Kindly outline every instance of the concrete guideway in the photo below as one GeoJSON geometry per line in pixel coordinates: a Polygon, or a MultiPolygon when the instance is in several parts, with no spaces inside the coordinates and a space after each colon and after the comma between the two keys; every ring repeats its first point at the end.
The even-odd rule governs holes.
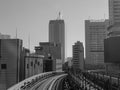
{"type": "Polygon", "coordinates": [[[58,87],[61,81],[61,80],[65,78],[66,75],[67,77],[67,74],[63,74],[61,75],[60,75],[57,77],[56,78],[51,84],[49,89],[47,90],[58,90],[58,87]]]}
{"type": "Polygon", "coordinates": [[[65,72],[61,71],[61,72],[54,71],[50,72],[47,72],[38,74],[25,79],[25,80],[22,81],[18,83],[7,89],[8,90],[29,90],[36,85],[41,82],[41,84],[45,82],[44,80],[46,80],[51,77],[63,74],[65,72]]]}
{"type": "Polygon", "coordinates": [[[56,88],[58,87],[59,83],[67,74],[61,74],[63,75],[59,75],[53,76],[43,80],[35,85],[30,89],[28,90],[58,90],[56,88]]]}

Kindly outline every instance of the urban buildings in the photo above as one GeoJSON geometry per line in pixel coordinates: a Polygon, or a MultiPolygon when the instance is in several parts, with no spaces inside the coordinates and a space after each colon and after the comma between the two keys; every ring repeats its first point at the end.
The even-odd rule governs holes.
{"type": "Polygon", "coordinates": [[[19,81],[21,81],[25,79],[26,78],[25,75],[25,57],[29,55],[30,54],[30,50],[24,47],[22,47],[22,50],[20,58],[21,58],[20,61],[20,77],[19,81]]]}
{"type": "Polygon", "coordinates": [[[55,58],[60,59],[61,59],[61,46],[58,42],[57,44],[53,42],[40,42],[38,47],[37,45],[35,48],[35,53],[40,55],[44,55],[45,59],[46,57],[47,59],[50,54],[52,57],[52,58],[57,59],[55,58]]]}
{"type": "Polygon", "coordinates": [[[120,0],[109,0],[109,15],[110,25],[120,24],[120,10],[119,12],[120,8],[120,0]]]}
{"type": "Polygon", "coordinates": [[[54,71],[57,70],[55,71],[60,70],[58,71],[62,70],[62,62],[61,58],[62,60],[61,55],[61,44],[52,42],[41,42],[40,41],[39,46],[35,47],[35,53],[39,55],[43,55],[44,57],[43,64],[44,62],[44,70],[45,68],[44,72],[52,70],[50,71],[54,71]],[[50,68],[51,66],[51,69],[47,69],[49,64],[50,66],[51,64],[50,68]],[[48,65],[46,64],[48,63],[48,65]],[[46,66],[47,65],[47,68],[46,66]]]}
{"type": "Polygon", "coordinates": [[[61,19],[61,17],[60,12],[57,20],[50,20],[49,25],[49,42],[60,43],[61,45],[61,55],[62,63],[64,63],[65,59],[65,27],[64,20],[61,19]]]}
{"type": "Polygon", "coordinates": [[[72,59],[74,58],[70,57],[69,58],[68,56],[66,61],[68,62],[68,67],[70,67],[71,69],[72,63],[72,59]]]}
{"type": "Polygon", "coordinates": [[[0,90],[5,90],[17,83],[33,75],[38,74],[43,72],[43,56],[42,56],[35,54],[30,54],[30,53],[29,49],[27,49],[23,47],[22,48],[23,43],[22,40],[18,39],[0,39],[0,90]]]}
{"type": "Polygon", "coordinates": [[[41,73],[43,73],[43,62],[44,56],[42,55],[38,55],[33,53],[33,54],[26,55],[25,58],[25,63],[24,61],[25,65],[25,78],[27,78],[34,75],[41,73]]]}
{"type": "Polygon", "coordinates": [[[105,39],[105,55],[106,71],[109,72],[116,73],[120,73],[120,68],[119,55],[120,47],[119,49],[120,37],[120,0],[109,0],[109,25],[107,29],[108,31],[108,38],[105,39]]]}
{"type": "Polygon", "coordinates": [[[5,90],[15,84],[19,82],[20,80],[19,81],[20,77],[20,59],[22,48],[22,40],[18,39],[0,39],[0,90],[5,90]]]}
{"type": "Polygon", "coordinates": [[[74,68],[78,68],[79,69],[84,70],[84,51],[83,44],[79,41],[77,41],[73,46],[73,62],[72,60],[73,64],[72,64],[74,68]]]}
{"type": "Polygon", "coordinates": [[[114,36],[120,36],[120,0],[109,0],[109,22],[108,33],[109,31],[108,35],[109,37],[114,36]]]}
{"type": "Polygon", "coordinates": [[[85,47],[86,51],[86,59],[85,63],[87,64],[94,65],[100,64],[104,64],[104,40],[107,36],[107,32],[108,20],[85,20],[85,43],[86,49],[85,47]]]}

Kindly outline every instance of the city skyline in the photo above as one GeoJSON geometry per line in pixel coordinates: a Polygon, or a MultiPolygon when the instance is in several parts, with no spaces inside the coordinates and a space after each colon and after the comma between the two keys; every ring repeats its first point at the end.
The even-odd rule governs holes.
{"type": "Polygon", "coordinates": [[[3,34],[8,34],[15,38],[16,34],[16,28],[18,33],[17,35],[19,39],[20,38],[23,39],[24,45],[24,46],[28,48],[28,38],[30,33],[30,49],[33,50],[34,50],[34,46],[38,46],[38,42],[44,42],[48,41],[48,30],[49,20],[57,19],[57,16],[60,10],[63,15],[63,18],[65,22],[65,29],[67,33],[66,37],[67,51],[67,56],[72,56],[72,44],[73,46],[74,42],[79,41],[83,42],[83,43],[85,47],[85,37],[84,20],[91,19],[101,19],[108,18],[108,0],[92,0],[88,1],[84,0],[80,1],[78,0],[74,1],[70,0],[62,1],[64,0],[58,1],[53,0],[51,1],[48,0],[44,1],[45,0],[35,1],[30,0],[22,1],[24,0],[18,1],[14,0],[6,1],[1,0],[0,3],[0,13],[1,11],[0,20],[1,18],[0,27],[0,32],[3,34]],[[97,16],[96,14],[97,12],[97,16]]]}

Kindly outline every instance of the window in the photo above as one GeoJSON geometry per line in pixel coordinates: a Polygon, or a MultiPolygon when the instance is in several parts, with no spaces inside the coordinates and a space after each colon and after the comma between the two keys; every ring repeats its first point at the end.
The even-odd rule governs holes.
{"type": "Polygon", "coordinates": [[[39,61],[38,63],[38,67],[40,65],[39,61]]]}
{"type": "Polygon", "coordinates": [[[31,66],[33,66],[33,62],[31,62],[31,66]]]}
{"type": "Polygon", "coordinates": [[[35,61],[35,64],[37,64],[37,58],[35,61]]]}
{"type": "Polygon", "coordinates": [[[28,70],[29,66],[27,63],[27,68],[28,70]]]}
{"type": "Polygon", "coordinates": [[[7,65],[5,64],[1,64],[1,69],[7,69],[7,65]]]}

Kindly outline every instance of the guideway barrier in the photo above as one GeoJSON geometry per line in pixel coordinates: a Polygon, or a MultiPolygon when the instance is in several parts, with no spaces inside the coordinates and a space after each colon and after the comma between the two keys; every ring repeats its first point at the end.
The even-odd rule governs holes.
{"type": "Polygon", "coordinates": [[[78,84],[81,89],[88,90],[102,90],[104,89],[100,87],[94,83],[90,81],[86,78],[85,77],[83,74],[79,74],[75,76],[72,74],[70,74],[71,78],[73,78],[76,83],[77,84],[78,84]]]}
{"type": "MultiPolygon", "coordinates": [[[[103,74],[103,75],[98,73],[88,72],[84,72],[83,75],[90,81],[96,84],[100,87],[104,89],[105,90],[120,90],[119,85],[120,87],[119,82],[119,77],[118,79],[114,77],[108,76],[103,74]]],[[[100,88],[100,90],[101,90],[101,89],[100,88]]]]}
{"type": "Polygon", "coordinates": [[[43,73],[40,74],[36,75],[35,75],[26,79],[22,81],[7,89],[8,90],[26,90],[26,89],[31,87],[38,82],[42,80],[52,76],[56,74],[56,72],[47,72],[43,73]]]}

